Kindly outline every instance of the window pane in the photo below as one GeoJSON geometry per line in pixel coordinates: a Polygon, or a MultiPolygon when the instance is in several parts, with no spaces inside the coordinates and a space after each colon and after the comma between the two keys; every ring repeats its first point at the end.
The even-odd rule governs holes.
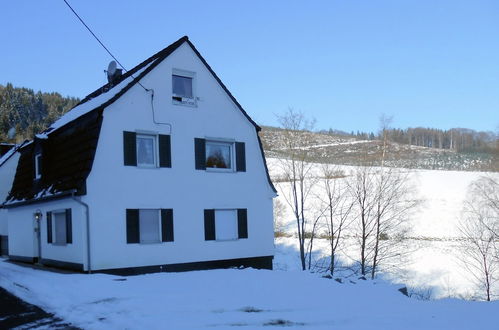
{"type": "Polygon", "coordinates": [[[238,238],[238,236],[236,210],[215,210],[215,222],[216,240],[234,240],[238,238]]]}
{"type": "Polygon", "coordinates": [[[41,176],[42,170],[42,156],[40,155],[36,155],[36,177],[37,177],[41,176]]]}
{"type": "Polygon", "coordinates": [[[66,244],[66,214],[64,213],[54,213],[55,233],[55,243],[58,244],[66,244]]]}
{"type": "Polygon", "coordinates": [[[231,169],[231,144],[227,143],[220,143],[206,142],[206,167],[215,168],[226,168],[231,169]]]}
{"type": "Polygon", "coordinates": [[[156,243],[160,241],[159,230],[159,210],[139,210],[139,223],[140,239],[140,243],[156,243]]]}
{"type": "Polygon", "coordinates": [[[192,88],[192,78],[190,77],[179,76],[177,75],[173,75],[172,78],[172,89],[174,95],[184,97],[191,98],[193,97],[192,88]]]}
{"type": "Polygon", "coordinates": [[[155,165],[155,145],[154,147],[155,138],[151,136],[138,136],[136,141],[137,145],[137,163],[140,165],[155,165]]]}

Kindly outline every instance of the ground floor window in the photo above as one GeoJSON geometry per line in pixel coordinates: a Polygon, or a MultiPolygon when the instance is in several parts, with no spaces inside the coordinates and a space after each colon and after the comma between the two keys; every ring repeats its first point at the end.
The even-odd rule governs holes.
{"type": "Polygon", "coordinates": [[[173,209],[126,209],[126,229],[127,243],[130,244],[137,243],[144,244],[148,244],[173,241],[173,209]]]}
{"type": "Polygon", "coordinates": [[[47,212],[47,242],[51,244],[60,245],[72,244],[72,214],[71,209],[61,209],[47,212]]]}
{"type": "Polygon", "coordinates": [[[205,240],[227,241],[248,238],[247,209],[206,209],[204,212],[205,240]]]}

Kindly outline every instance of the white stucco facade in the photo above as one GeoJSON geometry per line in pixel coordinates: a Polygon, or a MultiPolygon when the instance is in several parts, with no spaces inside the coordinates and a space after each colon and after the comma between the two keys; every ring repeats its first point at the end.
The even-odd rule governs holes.
{"type": "MultiPolygon", "coordinates": [[[[10,190],[15,176],[16,170],[20,155],[16,151],[13,154],[9,156],[7,160],[0,166],[0,205],[5,200],[10,190]]],[[[0,236],[6,236],[8,231],[8,212],[4,209],[0,209],[0,236]]]]}
{"type": "Polygon", "coordinates": [[[33,204],[8,209],[9,215],[9,225],[8,229],[9,237],[9,255],[30,259],[35,258],[54,260],[68,263],[83,264],[86,268],[86,249],[85,210],[81,205],[69,198],[59,200],[33,204]],[[47,212],[53,212],[69,208],[72,210],[72,227],[73,239],[72,244],[60,245],[48,243],[47,238],[47,212]],[[42,215],[39,225],[40,231],[40,242],[38,242],[38,224],[34,216],[38,210],[42,215]]]}
{"type": "MultiPolygon", "coordinates": [[[[86,181],[87,194],[78,198],[89,206],[90,250],[90,270],[101,270],[169,264],[192,263],[219,260],[274,256],[272,200],[275,194],[268,180],[264,161],[255,127],[227,94],[188,43],[184,43],[139,81],[145,88],[154,90],[154,99],[151,105],[151,92],[136,84],[103,111],[103,120],[92,169],[86,181]],[[123,131],[171,135],[171,168],[143,168],[136,166],[124,166],[123,131]],[[127,244],[126,209],[173,209],[174,241],[148,244],[127,244]],[[246,172],[229,171],[195,170],[194,138],[220,139],[245,143],[246,172]],[[247,209],[247,221],[248,237],[229,241],[205,240],[204,209],[247,209]],[[172,101],[172,74],[176,69],[194,73],[193,85],[197,106],[175,105],[172,101]]],[[[85,271],[89,269],[87,252],[86,211],[82,205],[68,197],[63,199],[9,208],[9,235],[26,238],[9,242],[10,254],[82,264],[85,271]],[[47,243],[46,212],[67,208],[72,208],[73,243],[59,246],[47,243]],[[44,215],[41,221],[41,253],[37,247],[34,214],[39,209],[44,215]]]]}

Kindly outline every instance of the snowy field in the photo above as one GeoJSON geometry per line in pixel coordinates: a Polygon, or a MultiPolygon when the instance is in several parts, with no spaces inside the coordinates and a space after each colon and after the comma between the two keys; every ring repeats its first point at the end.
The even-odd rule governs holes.
{"type": "Polygon", "coordinates": [[[98,274],[62,274],[32,269],[15,265],[0,259],[0,286],[31,303],[35,304],[77,326],[86,329],[266,329],[283,326],[304,329],[449,329],[493,329],[496,325],[495,314],[499,307],[499,302],[486,303],[448,299],[425,301],[407,298],[396,290],[401,286],[391,285],[381,281],[361,281],[341,283],[305,272],[295,271],[275,271],[244,269],[215,270],[178,273],[160,273],[126,277],[98,274]]]}
{"type": "MultiPolygon", "coordinates": [[[[408,170],[410,179],[415,189],[414,193],[420,201],[419,205],[410,218],[410,230],[409,235],[411,239],[407,241],[410,252],[395,272],[383,274],[386,279],[412,287],[429,292],[432,298],[458,297],[469,299],[475,299],[478,290],[469,274],[464,270],[459,245],[456,241],[460,236],[457,226],[466,196],[468,186],[473,182],[485,174],[494,176],[499,178],[499,173],[429,170],[408,170]]],[[[279,251],[274,262],[276,269],[301,269],[299,254],[291,252],[298,250],[297,238],[276,238],[276,243],[279,251]]],[[[346,239],[346,248],[339,252],[343,263],[347,264],[359,259],[353,241],[346,239]]],[[[318,239],[314,244],[314,256],[316,261],[328,254],[327,241],[318,239]]],[[[273,158],[267,160],[272,178],[279,177],[282,173],[281,160],[273,158]]],[[[285,213],[284,230],[291,235],[296,235],[296,225],[291,214],[285,213]]],[[[282,204],[287,205],[284,196],[287,185],[278,183],[277,187],[280,195],[278,199],[282,204]]],[[[316,163],[312,169],[313,176],[321,176],[321,165],[316,163]]],[[[357,168],[349,166],[337,166],[347,175],[357,168]]],[[[310,195],[319,193],[315,188],[310,195]]],[[[499,291],[498,286],[494,290],[499,291]]]]}

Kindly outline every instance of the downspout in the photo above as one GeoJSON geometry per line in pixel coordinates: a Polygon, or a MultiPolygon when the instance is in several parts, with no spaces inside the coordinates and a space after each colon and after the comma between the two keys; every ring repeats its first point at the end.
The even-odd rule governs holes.
{"type": "Polygon", "coordinates": [[[71,191],[71,198],[75,201],[86,208],[86,231],[87,235],[86,236],[87,256],[87,265],[88,271],[87,269],[88,274],[91,274],[91,257],[90,250],[91,252],[90,245],[90,225],[89,220],[90,222],[89,209],[89,205],[84,202],[82,202],[80,198],[76,198],[75,195],[76,190],[71,191]]]}

